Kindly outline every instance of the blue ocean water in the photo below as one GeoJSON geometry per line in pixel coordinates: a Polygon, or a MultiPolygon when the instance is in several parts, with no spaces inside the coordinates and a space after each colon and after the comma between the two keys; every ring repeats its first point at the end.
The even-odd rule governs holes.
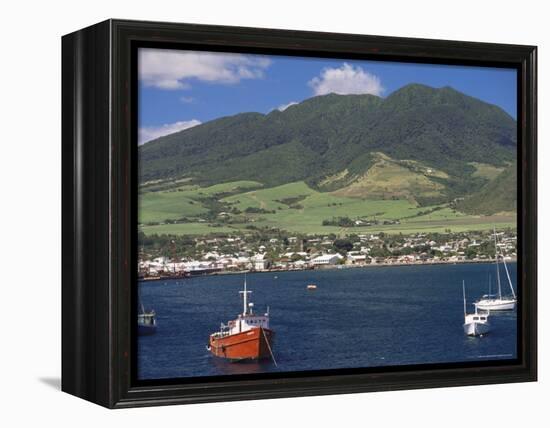
{"type": "MultiPolygon", "coordinates": [[[[243,310],[238,291],[242,289],[243,275],[224,275],[139,283],[139,292],[145,307],[156,311],[158,327],[155,335],[138,337],[138,379],[161,379],[281,371],[295,371],[434,363],[463,362],[517,358],[516,312],[494,314],[491,319],[492,331],[482,338],[465,337],[462,329],[463,319],[462,281],[465,280],[469,312],[473,311],[472,302],[489,291],[488,276],[495,278],[495,267],[492,263],[424,266],[383,267],[248,274],[247,281],[256,312],[264,312],[269,305],[271,327],[275,332],[274,353],[277,363],[231,363],[212,356],[206,349],[209,335],[243,310]],[[306,284],[317,284],[317,291],[307,291],[306,284]]],[[[513,284],[517,287],[515,262],[509,266],[513,284]]],[[[507,282],[503,279],[503,292],[508,292],[507,282]]]]}

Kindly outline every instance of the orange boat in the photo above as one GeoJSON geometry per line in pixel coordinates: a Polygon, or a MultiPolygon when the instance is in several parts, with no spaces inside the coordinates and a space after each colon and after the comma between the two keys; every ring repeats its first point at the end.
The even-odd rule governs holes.
{"type": "Polygon", "coordinates": [[[272,351],[272,346],[274,333],[269,327],[269,310],[263,315],[256,315],[253,311],[253,303],[248,303],[248,295],[252,292],[247,290],[245,277],[244,286],[244,290],[238,293],[243,294],[243,312],[234,320],[229,321],[227,325],[222,324],[219,331],[210,335],[208,350],[215,356],[224,358],[234,361],[259,360],[271,357],[276,364],[272,351]]]}

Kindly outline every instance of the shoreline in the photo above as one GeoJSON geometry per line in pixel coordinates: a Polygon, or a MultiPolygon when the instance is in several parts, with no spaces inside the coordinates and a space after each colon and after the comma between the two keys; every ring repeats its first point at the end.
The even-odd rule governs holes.
{"type": "MultiPolygon", "coordinates": [[[[391,263],[361,264],[339,265],[325,265],[316,267],[300,269],[277,269],[255,270],[225,271],[213,272],[187,276],[151,278],[147,279],[144,278],[138,279],[138,282],[154,282],[170,280],[188,280],[196,277],[215,276],[228,275],[257,274],[271,274],[291,272],[312,271],[335,270],[368,268],[389,267],[406,267],[421,266],[471,264],[479,264],[484,263],[489,264],[494,262],[494,259],[486,260],[449,261],[411,262],[413,263],[391,263]]],[[[508,261],[508,263],[516,263],[518,258],[508,261]]]]}

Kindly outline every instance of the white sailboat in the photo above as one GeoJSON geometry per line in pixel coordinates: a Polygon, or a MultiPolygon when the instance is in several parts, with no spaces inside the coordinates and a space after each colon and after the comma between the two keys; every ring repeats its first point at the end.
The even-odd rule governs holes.
{"type": "Polygon", "coordinates": [[[495,250],[495,257],[497,284],[497,295],[485,295],[475,303],[476,310],[495,311],[505,311],[514,310],[516,306],[517,300],[516,294],[515,294],[510,276],[504,257],[502,255],[502,262],[504,266],[508,282],[512,296],[503,296],[502,291],[500,273],[499,259],[501,256],[498,251],[496,236],[496,230],[494,230],[495,250]]]}
{"type": "Polygon", "coordinates": [[[481,336],[486,334],[490,331],[489,316],[489,312],[482,313],[478,313],[477,306],[474,314],[468,314],[466,308],[466,304],[465,285],[463,280],[463,290],[464,312],[464,323],[463,325],[464,333],[469,336],[481,336]]]}

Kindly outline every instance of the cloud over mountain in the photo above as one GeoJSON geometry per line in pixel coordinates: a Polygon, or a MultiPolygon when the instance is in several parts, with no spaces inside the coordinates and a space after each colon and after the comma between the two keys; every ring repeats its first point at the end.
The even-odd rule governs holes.
{"type": "Polygon", "coordinates": [[[277,110],[282,111],[286,110],[290,106],[299,104],[299,103],[295,101],[292,101],[281,105],[277,107],[277,110]]]}
{"type": "Polygon", "coordinates": [[[360,66],[355,67],[345,62],[340,68],[326,68],[321,72],[320,76],[314,78],[307,83],[312,88],[315,95],[323,95],[333,93],[342,95],[353,94],[364,94],[381,95],[384,89],[382,86],[380,78],[366,71],[360,66]]]}

